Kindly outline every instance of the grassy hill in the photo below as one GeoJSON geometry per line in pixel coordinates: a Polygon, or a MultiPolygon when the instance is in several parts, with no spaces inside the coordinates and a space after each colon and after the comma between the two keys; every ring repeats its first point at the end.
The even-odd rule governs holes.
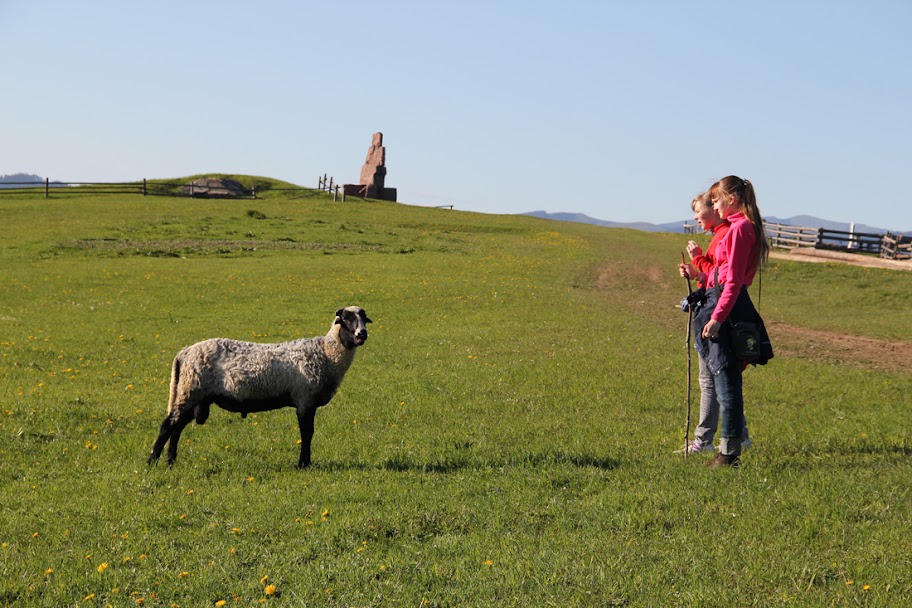
{"type": "MultiPolygon", "coordinates": [[[[0,605],[170,605],[489,606],[901,605],[912,592],[912,460],[909,370],[815,350],[794,336],[823,331],[907,350],[912,332],[912,287],[904,273],[833,265],[774,264],[763,273],[761,306],[780,351],[770,366],[745,372],[746,409],[755,445],[738,471],[708,471],[698,456],[685,461],[671,453],[684,441],[686,317],[675,309],[686,289],[676,270],[685,237],[512,216],[482,215],[372,201],[333,203],[323,194],[273,191],[256,200],[215,200],[141,196],[3,195],[0,207],[0,605]],[[215,408],[207,424],[186,429],[176,466],[147,467],[144,462],[165,412],[171,359],[185,345],[214,336],[269,342],[325,334],[339,306],[362,305],[375,322],[334,402],[317,413],[312,468],[297,471],[297,423],[290,409],[241,418],[215,408]]],[[[700,395],[693,388],[693,422],[700,395]]]]}

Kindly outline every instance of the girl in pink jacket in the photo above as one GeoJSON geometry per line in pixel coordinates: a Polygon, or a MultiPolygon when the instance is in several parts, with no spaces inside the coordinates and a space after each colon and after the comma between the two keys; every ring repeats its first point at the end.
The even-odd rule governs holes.
{"type": "MultiPolygon", "coordinates": [[[[769,248],[753,185],[737,176],[728,176],[716,183],[710,190],[713,206],[721,218],[729,221],[732,225],[715,250],[715,267],[707,280],[710,297],[702,315],[698,314],[695,329],[699,331],[697,349],[706,353],[713,375],[716,395],[720,403],[721,441],[719,452],[709,466],[737,466],[742,447],[741,438],[744,425],[744,411],[742,385],[742,362],[734,360],[729,349],[718,345],[727,343],[727,321],[732,320],[733,311],[737,311],[738,319],[762,322],[755,310],[747,292],[759,267],[768,260],[769,248]]],[[[764,338],[768,347],[768,337],[763,329],[764,338]]],[[[768,359],[773,355],[770,348],[768,359]]]]}

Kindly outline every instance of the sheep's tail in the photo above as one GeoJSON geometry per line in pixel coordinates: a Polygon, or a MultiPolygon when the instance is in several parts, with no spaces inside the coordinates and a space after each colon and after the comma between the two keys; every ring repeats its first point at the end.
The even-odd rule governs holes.
{"type": "Polygon", "coordinates": [[[174,410],[180,378],[181,365],[180,356],[178,355],[174,360],[172,366],[170,384],[168,408],[168,413],[172,414],[174,410]]]}

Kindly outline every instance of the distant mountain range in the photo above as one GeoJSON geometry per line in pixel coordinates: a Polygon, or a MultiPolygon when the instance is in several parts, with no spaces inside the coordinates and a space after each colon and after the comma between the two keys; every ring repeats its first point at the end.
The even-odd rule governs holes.
{"type": "MultiPolygon", "coordinates": [[[[582,223],[608,227],[626,228],[651,232],[684,233],[685,220],[661,224],[656,224],[645,222],[632,222],[626,223],[601,220],[579,213],[550,213],[543,211],[533,211],[522,214],[539,218],[582,223]]],[[[789,218],[764,217],[767,222],[814,228],[824,228],[830,230],[849,231],[850,224],[831,221],[806,215],[800,215],[789,218]]],[[[862,224],[855,223],[854,232],[884,234],[889,230],[862,224]]],[[[892,229],[888,231],[910,234],[912,231],[899,231],[892,229]]]]}
{"type": "MultiPolygon", "coordinates": [[[[45,182],[44,178],[34,174],[16,173],[17,174],[4,175],[0,175],[0,188],[15,188],[38,187],[43,186],[45,182]],[[41,182],[36,184],[33,186],[27,186],[15,185],[16,182],[20,183],[27,182],[41,182]]],[[[51,182],[52,186],[54,184],[60,182],[51,182]]]]}

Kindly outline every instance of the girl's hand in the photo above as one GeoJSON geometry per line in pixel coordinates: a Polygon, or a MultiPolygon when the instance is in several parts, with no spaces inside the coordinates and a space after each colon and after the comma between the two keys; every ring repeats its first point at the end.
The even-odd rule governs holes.
{"type": "Polygon", "coordinates": [[[690,279],[699,279],[702,274],[688,264],[681,263],[679,266],[679,270],[680,276],[690,279]]]}
{"type": "Polygon", "coordinates": [[[692,259],[697,256],[702,255],[702,249],[695,241],[691,240],[686,244],[686,250],[692,259]]]}
{"type": "Polygon", "coordinates": [[[704,338],[715,341],[718,337],[719,332],[722,324],[718,321],[714,319],[710,319],[703,328],[702,335],[704,338]]]}

